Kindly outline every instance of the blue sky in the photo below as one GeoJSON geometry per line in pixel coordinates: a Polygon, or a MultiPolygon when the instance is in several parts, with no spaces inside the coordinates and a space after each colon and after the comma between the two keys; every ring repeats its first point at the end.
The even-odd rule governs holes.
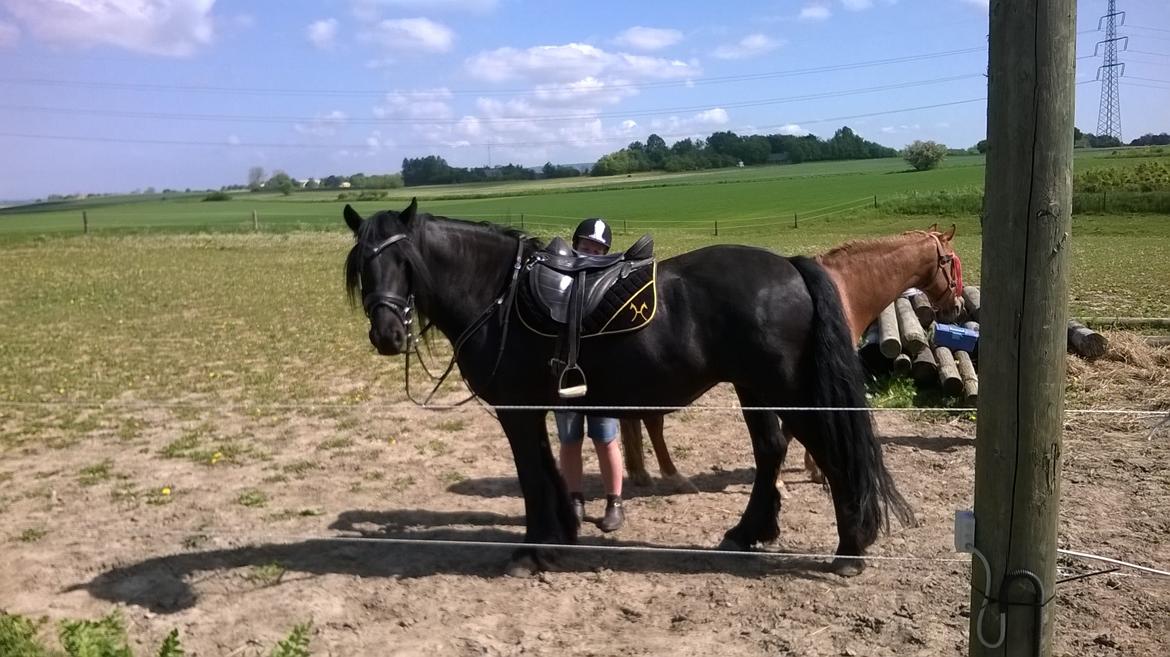
{"type": "MultiPolygon", "coordinates": [[[[719,130],[830,134],[845,123],[867,138],[898,148],[915,139],[934,139],[955,147],[968,147],[985,134],[985,101],[898,112],[985,96],[987,4],[978,0],[813,0],[742,3],[522,2],[518,0],[338,0],[274,3],[215,0],[0,0],[0,134],[0,198],[28,198],[53,193],[130,191],[141,187],[201,188],[244,182],[249,166],[286,170],[293,177],[397,172],[403,157],[437,153],[456,165],[593,161],[600,155],[656,131],[669,141],[719,130]]],[[[1122,0],[1130,43],[1122,89],[1123,137],[1170,130],[1170,15],[1162,1],[1122,0]]],[[[1076,123],[1088,132],[1096,129],[1099,84],[1078,85],[1076,123]]],[[[1081,1],[1078,30],[1095,30],[1106,3],[1081,1]]],[[[1091,55],[1100,32],[1080,34],[1077,55],[1091,55]]],[[[1078,60],[1078,80],[1093,80],[1099,59],[1078,60]]]]}

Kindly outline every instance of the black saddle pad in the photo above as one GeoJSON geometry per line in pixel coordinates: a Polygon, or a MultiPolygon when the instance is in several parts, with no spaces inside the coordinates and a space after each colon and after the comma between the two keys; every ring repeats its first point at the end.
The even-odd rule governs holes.
{"type": "MultiPolygon", "coordinates": [[[[602,297],[596,307],[581,319],[581,337],[591,337],[635,331],[647,325],[654,318],[657,303],[656,282],[656,262],[649,266],[632,270],[629,275],[616,281],[602,297]]],[[[539,335],[556,338],[564,328],[564,324],[552,319],[532,288],[529,277],[525,277],[518,294],[516,306],[520,320],[527,329],[539,335]]]]}

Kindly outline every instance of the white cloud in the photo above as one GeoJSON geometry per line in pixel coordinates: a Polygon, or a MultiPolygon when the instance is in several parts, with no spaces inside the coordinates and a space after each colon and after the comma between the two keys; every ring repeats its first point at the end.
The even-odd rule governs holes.
{"type": "Polygon", "coordinates": [[[471,13],[482,14],[490,12],[498,6],[498,0],[353,0],[351,4],[354,15],[361,19],[368,20],[375,20],[383,7],[393,10],[407,10],[414,11],[423,10],[437,12],[471,13]]]}
{"type": "Polygon", "coordinates": [[[814,4],[803,7],[799,15],[800,20],[809,21],[821,21],[826,20],[831,17],[831,12],[827,5],[814,4]]]}
{"type": "Polygon", "coordinates": [[[811,133],[809,131],[794,123],[790,123],[782,126],[777,131],[779,134],[801,136],[809,134],[811,133]]]}
{"type": "Polygon", "coordinates": [[[590,76],[578,81],[565,84],[537,85],[533,94],[536,99],[548,105],[574,105],[579,106],[612,105],[627,97],[638,94],[636,87],[630,86],[631,82],[624,80],[617,80],[606,82],[590,76]]]}
{"type": "Polygon", "coordinates": [[[407,18],[381,21],[371,29],[361,34],[362,41],[372,42],[385,51],[399,53],[425,52],[430,53],[444,53],[450,50],[455,38],[455,33],[445,25],[426,18],[407,18]]]}
{"type": "Polygon", "coordinates": [[[921,125],[917,123],[913,124],[905,124],[894,126],[885,126],[879,129],[881,132],[887,134],[892,134],[916,131],[921,129],[921,125]]]}
{"type": "Polygon", "coordinates": [[[620,45],[635,49],[649,51],[662,49],[678,43],[683,39],[683,35],[680,31],[672,29],[654,28],[639,26],[634,26],[619,34],[615,41],[620,45]]]}
{"type": "Polygon", "coordinates": [[[873,0],[841,0],[841,4],[848,10],[853,11],[860,11],[865,10],[873,6],[873,0]]]}
{"type": "Polygon", "coordinates": [[[338,129],[343,126],[348,118],[345,112],[338,110],[334,110],[330,112],[319,116],[313,121],[307,124],[298,123],[294,125],[294,130],[301,134],[323,137],[328,137],[337,134],[338,129]]]}
{"type": "Polygon", "coordinates": [[[306,32],[308,40],[318,49],[327,50],[332,48],[338,31],[338,21],[333,18],[314,21],[307,27],[306,32]]]}
{"type": "Polygon", "coordinates": [[[721,59],[743,59],[758,56],[771,51],[780,46],[781,42],[759,33],[747,35],[735,44],[726,44],[719,47],[713,52],[714,56],[721,59]]]}
{"type": "Polygon", "coordinates": [[[406,91],[395,91],[387,94],[384,103],[373,108],[372,112],[376,118],[400,118],[416,120],[430,119],[437,120],[446,120],[454,117],[454,111],[449,103],[453,96],[448,88],[436,88],[435,89],[406,91]]]}
{"type": "Polygon", "coordinates": [[[563,45],[535,46],[523,50],[508,47],[482,52],[468,59],[464,65],[473,77],[490,82],[499,82],[521,79],[542,83],[566,83],[579,81],[591,77],[600,78],[612,76],[634,79],[672,79],[694,77],[701,72],[696,64],[662,58],[622,53],[611,53],[588,44],[571,43],[563,45]]]}
{"type": "Polygon", "coordinates": [[[650,121],[648,128],[654,132],[676,136],[681,135],[689,135],[696,138],[704,138],[715,128],[726,125],[730,120],[728,113],[722,108],[712,108],[687,117],[672,116],[665,118],[656,118],[650,121]]]}
{"type": "Polygon", "coordinates": [[[18,42],[20,38],[20,31],[17,26],[6,22],[0,21],[0,48],[7,47],[14,47],[18,42]]]}
{"type": "Polygon", "coordinates": [[[110,45],[141,53],[169,56],[190,56],[200,47],[211,43],[214,34],[212,10],[215,0],[39,0],[32,2],[17,0],[0,0],[0,4],[37,39],[56,44],[82,47],[110,45]]]}

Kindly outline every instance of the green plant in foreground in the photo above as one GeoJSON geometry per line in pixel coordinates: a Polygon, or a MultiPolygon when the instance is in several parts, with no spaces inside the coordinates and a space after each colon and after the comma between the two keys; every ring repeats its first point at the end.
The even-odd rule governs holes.
{"type": "Polygon", "coordinates": [[[270,654],[271,657],[309,657],[311,653],[309,648],[311,639],[310,634],[312,627],[312,622],[297,624],[286,638],[280,641],[273,649],[270,654]]]}
{"type": "MultiPolygon", "coordinates": [[[[47,620],[35,621],[20,615],[0,613],[0,657],[135,657],[128,644],[125,624],[119,612],[115,611],[98,620],[65,620],[60,623],[59,639],[64,652],[46,647],[39,635],[47,620]]],[[[270,657],[310,657],[312,622],[296,624],[289,634],[275,645],[270,653],[270,657]]],[[[154,653],[158,657],[182,657],[186,655],[181,643],[177,629],[172,629],[154,653]]]]}

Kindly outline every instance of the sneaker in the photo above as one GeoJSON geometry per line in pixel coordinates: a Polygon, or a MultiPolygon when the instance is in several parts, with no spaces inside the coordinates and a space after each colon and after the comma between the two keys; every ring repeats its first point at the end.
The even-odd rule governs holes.
{"type": "Polygon", "coordinates": [[[583,523],[584,517],[585,500],[582,494],[578,493],[571,493],[570,495],[572,508],[578,527],[583,523]]]}
{"type": "Polygon", "coordinates": [[[604,516],[599,523],[599,528],[606,533],[615,531],[623,525],[625,517],[623,503],[621,497],[616,495],[608,495],[606,508],[604,516]]]}

